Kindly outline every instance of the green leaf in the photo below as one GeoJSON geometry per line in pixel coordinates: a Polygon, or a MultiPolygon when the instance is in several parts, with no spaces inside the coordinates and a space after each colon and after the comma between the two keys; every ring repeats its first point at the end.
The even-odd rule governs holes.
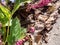
{"type": "Polygon", "coordinates": [[[0,32],[3,36],[4,32],[3,29],[0,29],[0,32]]]}
{"type": "Polygon", "coordinates": [[[25,3],[30,1],[32,0],[15,0],[14,10],[13,8],[12,12],[12,16],[16,11],[17,10],[18,10],[22,3],[25,3]]]}
{"type": "Polygon", "coordinates": [[[11,16],[11,13],[7,8],[0,4],[0,9],[9,20],[11,16]]]}
{"type": "Polygon", "coordinates": [[[7,24],[8,22],[11,17],[11,13],[7,8],[0,4],[0,22],[4,25],[2,26],[6,26],[6,22],[7,24]]]}
{"type": "Polygon", "coordinates": [[[0,8],[0,21],[4,26],[6,24],[8,20],[9,20],[6,16],[2,11],[0,8]]]}
{"type": "Polygon", "coordinates": [[[16,18],[12,20],[12,26],[10,28],[10,35],[8,36],[8,40],[9,44],[13,44],[14,42],[24,38],[26,35],[25,36],[26,30],[27,29],[21,28],[20,24],[20,20],[19,22],[18,18],[16,18]]]}

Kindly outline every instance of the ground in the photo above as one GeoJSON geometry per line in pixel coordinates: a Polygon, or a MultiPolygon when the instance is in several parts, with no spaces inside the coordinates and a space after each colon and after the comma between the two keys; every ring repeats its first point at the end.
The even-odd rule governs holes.
{"type": "Polygon", "coordinates": [[[43,43],[41,44],[44,45],[60,45],[60,15],[57,17],[59,17],[53,27],[53,28],[49,33],[49,37],[48,35],[49,39],[47,44],[43,43]]]}

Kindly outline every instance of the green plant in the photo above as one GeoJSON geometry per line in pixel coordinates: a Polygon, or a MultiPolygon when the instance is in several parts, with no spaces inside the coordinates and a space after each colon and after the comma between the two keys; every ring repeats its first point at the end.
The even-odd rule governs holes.
{"type": "MultiPolygon", "coordinates": [[[[25,3],[31,0],[15,0],[15,3],[12,11],[10,11],[10,8],[9,10],[7,5],[5,6],[0,3],[0,21],[2,24],[2,28],[1,29],[3,33],[3,39],[4,45],[5,45],[7,41],[8,43],[8,45],[14,45],[15,41],[17,41],[24,38],[26,35],[25,36],[26,30],[26,29],[21,27],[19,19],[16,17],[17,18],[12,18],[13,15],[18,9],[21,5],[23,3],[25,3]],[[7,30],[6,28],[7,26],[7,30]]],[[[6,1],[8,5],[8,0],[6,0],[6,1]]]]}

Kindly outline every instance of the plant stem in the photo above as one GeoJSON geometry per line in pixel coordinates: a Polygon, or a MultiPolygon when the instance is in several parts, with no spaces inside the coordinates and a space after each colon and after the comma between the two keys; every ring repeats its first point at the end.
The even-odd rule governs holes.
{"type": "Polygon", "coordinates": [[[5,43],[6,37],[6,27],[3,27],[4,33],[4,37],[3,38],[5,43]]]}
{"type": "Polygon", "coordinates": [[[9,32],[9,27],[10,21],[9,19],[8,25],[7,36],[8,38],[9,32]]]}
{"type": "Polygon", "coordinates": [[[10,21],[9,19],[8,24],[7,34],[6,38],[5,43],[6,44],[8,36],[9,36],[9,27],[10,21]]]}

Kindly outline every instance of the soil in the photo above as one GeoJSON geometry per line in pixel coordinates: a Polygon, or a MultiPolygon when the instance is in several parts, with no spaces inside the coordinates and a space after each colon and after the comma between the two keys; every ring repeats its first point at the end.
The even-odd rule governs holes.
{"type": "Polygon", "coordinates": [[[54,25],[52,30],[49,32],[49,36],[48,37],[49,39],[47,44],[43,42],[42,45],[60,45],[60,15],[57,17],[59,17],[54,25]]]}

